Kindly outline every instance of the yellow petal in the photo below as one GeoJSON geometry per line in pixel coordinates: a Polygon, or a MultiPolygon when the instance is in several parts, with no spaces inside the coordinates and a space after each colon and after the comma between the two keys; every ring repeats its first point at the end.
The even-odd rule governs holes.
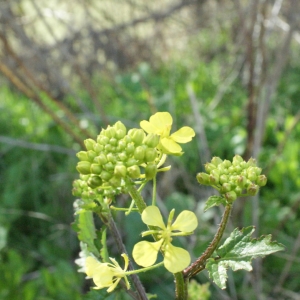
{"type": "Polygon", "coordinates": [[[101,266],[93,276],[93,280],[98,289],[111,286],[113,283],[113,279],[114,273],[112,268],[108,266],[103,264],[103,266],[101,266]]]}
{"type": "Polygon", "coordinates": [[[191,261],[189,252],[182,248],[173,246],[172,244],[169,244],[166,249],[165,253],[164,262],[166,269],[173,273],[175,273],[179,272],[183,270],[189,265],[191,261]]]}
{"type": "Polygon", "coordinates": [[[119,279],[116,279],[114,283],[108,288],[110,289],[107,289],[108,294],[109,293],[113,291],[116,287],[121,279],[122,278],[117,278],[119,279]]]}
{"type": "Polygon", "coordinates": [[[140,242],[135,245],[133,249],[132,255],[136,263],[141,266],[146,267],[153,265],[156,262],[157,258],[158,252],[163,242],[163,238],[157,242],[153,242],[153,243],[145,241],[140,242]]]}
{"type": "Polygon", "coordinates": [[[145,132],[150,133],[157,133],[158,130],[159,132],[159,128],[158,128],[152,124],[148,121],[144,121],[146,120],[140,122],[140,126],[145,132]]]}
{"type": "Polygon", "coordinates": [[[160,144],[162,148],[163,153],[168,154],[178,154],[182,153],[182,149],[175,141],[170,138],[162,138],[160,142],[160,144]]]}
{"type": "Polygon", "coordinates": [[[164,128],[166,126],[171,126],[173,122],[172,117],[169,112],[159,112],[151,116],[149,120],[151,124],[155,126],[156,127],[160,128],[164,128]]]}
{"type": "Polygon", "coordinates": [[[92,277],[93,277],[93,275],[99,266],[101,266],[101,263],[97,261],[94,257],[90,256],[89,255],[86,259],[85,264],[86,268],[85,273],[86,271],[87,276],[92,277]]]}
{"type": "Polygon", "coordinates": [[[145,224],[159,227],[163,229],[165,228],[165,224],[164,224],[162,216],[158,207],[156,206],[147,206],[142,213],[141,218],[142,216],[142,220],[145,224]]]}
{"type": "Polygon", "coordinates": [[[192,137],[196,136],[194,130],[190,127],[186,126],[181,128],[180,129],[172,134],[171,137],[175,142],[182,143],[186,143],[192,140],[192,137]]]}
{"type": "Polygon", "coordinates": [[[171,227],[172,230],[178,230],[184,232],[190,232],[196,229],[198,225],[198,223],[196,215],[193,212],[185,210],[180,213],[171,227]]]}

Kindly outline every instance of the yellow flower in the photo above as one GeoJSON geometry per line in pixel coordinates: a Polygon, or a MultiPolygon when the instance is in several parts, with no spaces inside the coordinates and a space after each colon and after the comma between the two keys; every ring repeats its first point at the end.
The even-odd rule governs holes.
{"type": "Polygon", "coordinates": [[[126,276],[126,271],[128,267],[129,261],[127,254],[122,254],[123,259],[124,257],[125,265],[123,270],[115,259],[111,258],[110,259],[112,263],[101,263],[94,258],[95,257],[90,256],[86,258],[86,269],[85,271],[88,277],[92,278],[96,286],[95,289],[100,289],[108,287],[107,292],[110,292],[114,290],[118,284],[120,280],[124,277],[127,289],[131,288],[129,282],[126,276]]]}
{"type": "Polygon", "coordinates": [[[183,154],[181,146],[177,143],[186,143],[192,140],[195,135],[195,133],[193,129],[187,126],[182,127],[177,131],[170,135],[170,133],[173,121],[172,116],[167,112],[158,112],[150,117],[149,121],[144,120],[140,122],[140,125],[143,130],[148,133],[152,133],[156,134],[160,136],[160,141],[158,147],[162,152],[166,154],[177,155],[181,155],[183,154]]]}
{"type": "Polygon", "coordinates": [[[172,236],[179,236],[190,235],[194,229],[198,226],[198,222],[194,213],[186,210],[181,212],[172,225],[172,222],[175,210],[172,210],[169,215],[167,226],[164,225],[163,218],[157,206],[149,206],[142,212],[142,221],[147,225],[159,227],[161,229],[155,230],[150,230],[143,233],[142,236],[154,234],[160,239],[155,242],[142,241],[136,244],[133,249],[133,257],[137,264],[144,267],[152,266],[157,260],[158,251],[162,250],[164,257],[164,264],[167,270],[173,273],[179,272],[186,268],[190,263],[190,254],[185,249],[171,245],[172,240],[172,236]]]}

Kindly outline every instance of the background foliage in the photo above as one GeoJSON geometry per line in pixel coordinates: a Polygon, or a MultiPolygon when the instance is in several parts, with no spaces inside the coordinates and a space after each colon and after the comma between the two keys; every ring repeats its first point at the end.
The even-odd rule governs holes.
{"type": "MultiPolygon", "coordinates": [[[[268,178],[268,185],[263,188],[259,197],[240,202],[234,209],[229,227],[255,225],[258,235],[271,233],[276,240],[286,245],[286,251],[254,262],[254,271],[248,274],[241,271],[229,274],[228,288],[223,291],[210,284],[211,299],[299,299],[300,195],[300,110],[299,19],[299,4],[297,0],[267,1],[149,1],[62,1],[6,0],[1,2],[0,17],[0,137],[0,299],[7,300],[112,299],[104,292],[86,294],[90,287],[83,274],[77,272],[74,261],[78,256],[79,247],[76,235],[72,230],[74,198],[71,194],[72,181],[77,178],[75,153],[81,149],[83,139],[96,136],[102,127],[120,120],[128,127],[133,127],[156,111],[169,111],[174,117],[175,127],[186,125],[193,127],[197,133],[197,139],[184,147],[185,155],[172,161],[172,171],[160,176],[158,184],[158,202],[164,212],[176,205],[176,209],[190,209],[196,212],[201,225],[187,245],[194,258],[200,255],[210,240],[220,219],[218,209],[203,213],[204,200],[211,194],[210,190],[197,184],[195,178],[196,173],[203,170],[203,164],[214,156],[231,159],[234,154],[256,157],[268,178]]],[[[159,294],[159,299],[173,299],[173,278],[157,269],[150,278],[149,273],[140,275],[148,293],[159,294]]],[[[136,242],[137,218],[116,214],[128,250],[136,242]]],[[[204,273],[195,278],[200,283],[209,282],[208,275],[204,273]]],[[[121,291],[117,299],[128,299],[121,291]]],[[[209,297],[207,286],[203,286],[204,293],[209,297]]],[[[112,246],[112,256],[117,254],[112,246]]],[[[128,201],[121,196],[120,201],[128,201]]]]}

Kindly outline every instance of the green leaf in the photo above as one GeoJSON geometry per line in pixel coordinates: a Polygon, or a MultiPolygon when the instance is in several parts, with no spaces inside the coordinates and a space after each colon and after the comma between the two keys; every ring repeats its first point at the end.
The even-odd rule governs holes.
{"type": "Polygon", "coordinates": [[[265,256],[275,252],[284,250],[284,246],[278,242],[271,241],[271,235],[263,236],[257,239],[251,237],[251,236],[255,229],[252,225],[251,227],[243,228],[240,232],[237,228],[231,233],[230,237],[226,239],[223,245],[218,248],[216,252],[217,256],[216,258],[211,258],[207,260],[206,269],[208,270],[210,278],[222,289],[226,288],[227,270],[230,267],[234,271],[242,269],[249,271],[253,270],[251,264],[252,259],[265,256]]]}
{"type": "Polygon", "coordinates": [[[87,245],[87,249],[91,252],[98,257],[99,257],[99,252],[94,243],[96,238],[97,238],[95,226],[94,224],[93,213],[89,211],[84,211],[79,213],[79,214],[75,216],[75,221],[73,225],[73,229],[78,232],[78,239],[87,245]]]}
{"type": "Polygon", "coordinates": [[[226,205],[226,199],[222,197],[214,195],[215,196],[210,196],[207,200],[205,204],[204,211],[205,211],[214,206],[218,206],[222,204],[225,205],[226,205]]]}

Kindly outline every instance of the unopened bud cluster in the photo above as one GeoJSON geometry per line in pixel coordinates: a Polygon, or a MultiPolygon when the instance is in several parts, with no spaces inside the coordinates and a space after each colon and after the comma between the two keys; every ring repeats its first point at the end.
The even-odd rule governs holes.
{"type": "Polygon", "coordinates": [[[156,173],[156,161],[158,157],[158,151],[156,148],[159,142],[159,135],[151,134],[146,135],[142,129],[132,129],[128,131],[122,122],[119,121],[112,126],[109,126],[101,131],[96,140],[90,139],[85,140],[86,151],[81,151],[77,153],[79,161],[76,168],[81,175],[81,179],[86,182],[86,186],[82,183],[76,183],[81,186],[76,188],[88,193],[92,191],[107,194],[121,192],[124,185],[124,179],[128,178],[133,179],[137,179],[141,177],[141,167],[143,167],[147,179],[153,178],[156,173]]]}
{"type": "Polygon", "coordinates": [[[261,175],[262,169],[257,167],[255,159],[251,158],[246,162],[241,156],[237,155],[233,158],[232,162],[228,160],[222,160],[218,157],[214,157],[210,163],[205,164],[205,169],[207,173],[197,173],[197,179],[200,184],[212,186],[218,190],[228,201],[233,202],[237,197],[250,195],[252,196],[257,194],[260,187],[265,185],[267,181],[266,175],[261,175]]]}

